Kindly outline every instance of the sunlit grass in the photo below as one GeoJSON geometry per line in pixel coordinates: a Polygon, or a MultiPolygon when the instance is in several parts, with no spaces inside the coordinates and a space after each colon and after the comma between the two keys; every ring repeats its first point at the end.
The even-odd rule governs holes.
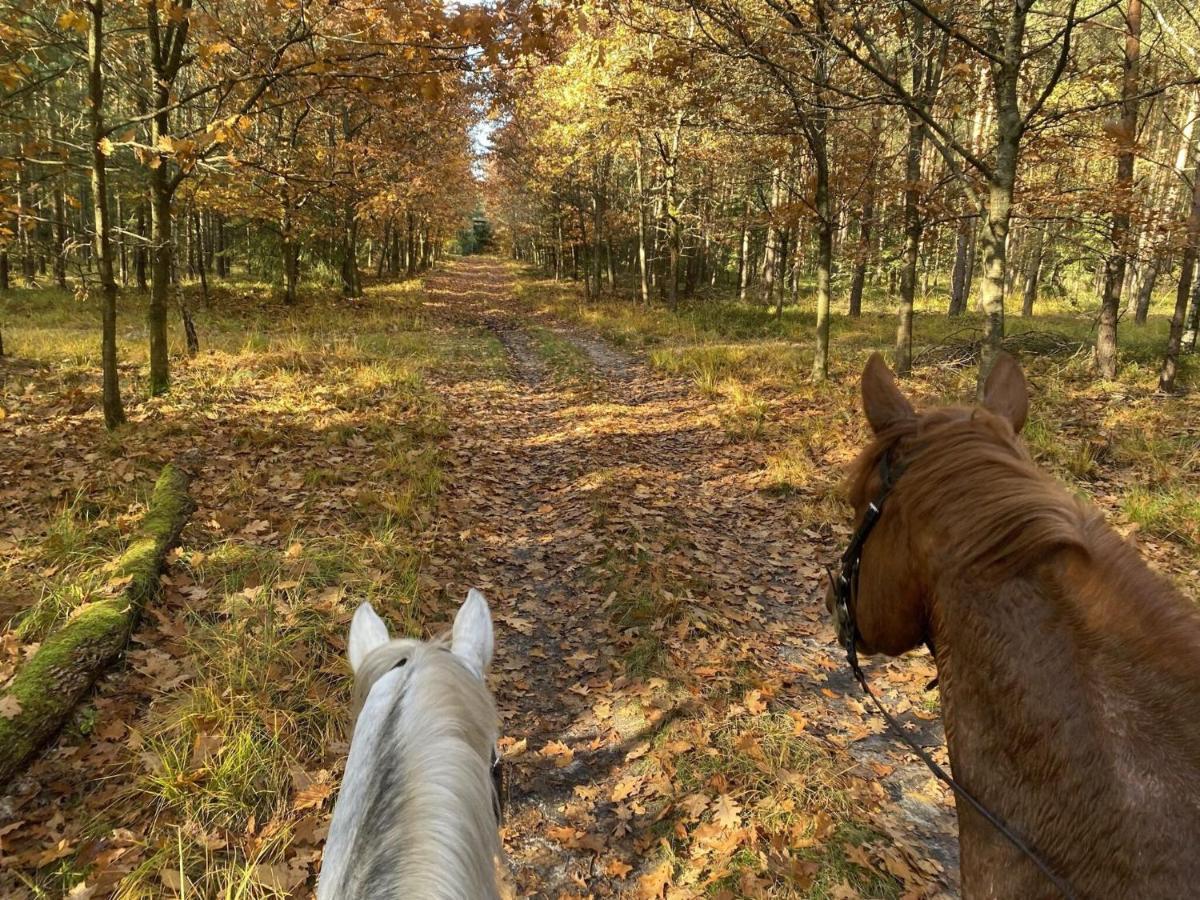
{"type": "Polygon", "coordinates": [[[1151,490],[1141,487],[1134,487],[1123,498],[1123,508],[1129,519],[1144,531],[1155,536],[1179,542],[1192,550],[1200,549],[1200,498],[1195,493],[1179,488],[1155,489],[1151,490]]]}
{"type": "Polygon", "coordinates": [[[43,580],[39,594],[33,602],[15,616],[11,624],[16,637],[22,641],[40,641],[68,620],[75,611],[100,595],[105,580],[94,572],[71,570],[43,580]]]}
{"type": "MultiPolygon", "coordinates": [[[[329,291],[313,291],[294,307],[285,306],[261,283],[232,279],[213,292],[209,305],[201,304],[195,283],[184,285],[199,333],[202,355],[212,355],[219,370],[222,357],[232,379],[248,358],[259,371],[273,368],[311,373],[332,363],[355,364],[382,360],[408,362],[418,366],[445,364],[458,367],[494,364],[483,337],[431,331],[421,308],[421,282],[415,279],[401,283],[369,286],[363,301],[352,305],[329,291]]],[[[95,367],[99,361],[99,306],[95,297],[82,300],[58,289],[13,289],[0,297],[0,320],[4,322],[5,350],[11,357],[77,367],[95,367]]],[[[147,294],[124,289],[118,301],[118,349],[121,364],[143,366],[148,361],[147,294]]],[[[167,313],[172,356],[184,356],[183,335],[174,305],[167,313]]]]}
{"type": "Polygon", "coordinates": [[[722,400],[719,409],[721,423],[727,435],[734,440],[753,440],[763,437],[767,428],[770,406],[768,401],[754,390],[733,379],[726,379],[716,387],[722,400]]]}
{"type": "MultiPolygon", "coordinates": [[[[716,294],[681,303],[675,312],[658,303],[646,306],[628,299],[604,299],[584,305],[572,284],[539,280],[535,277],[520,284],[519,296],[534,309],[550,310],[596,328],[621,344],[649,351],[654,364],[677,375],[712,369],[719,375],[781,387],[810,378],[815,314],[810,290],[803,291],[801,304],[785,306],[782,318],[777,318],[773,307],[716,294]]],[[[835,306],[832,331],[834,373],[842,371],[846,361],[855,361],[850,370],[855,372],[868,351],[892,349],[895,339],[894,299],[876,289],[868,292],[862,317],[848,318],[835,306]]],[[[1083,345],[1094,341],[1095,314],[1082,293],[1072,298],[1044,297],[1031,320],[1012,315],[1007,319],[1007,333],[1052,332],[1083,345]]],[[[1166,337],[1171,300],[1164,295],[1158,298],[1146,326],[1124,325],[1121,330],[1122,381],[1155,379],[1166,337]]],[[[981,320],[974,310],[956,319],[945,316],[943,299],[933,293],[918,301],[914,327],[914,349],[918,357],[924,348],[979,338],[981,320]]],[[[1196,364],[1185,359],[1185,381],[1195,377],[1196,364]]]]}
{"type": "Polygon", "coordinates": [[[34,570],[36,576],[25,583],[33,596],[25,596],[10,624],[18,638],[23,641],[40,641],[101,592],[107,579],[101,567],[121,547],[121,536],[118,528],[106,516],[104,508],[76,494],[50,515],[41,534],[32,535],[19,544],[6,563],[34,570]]]}

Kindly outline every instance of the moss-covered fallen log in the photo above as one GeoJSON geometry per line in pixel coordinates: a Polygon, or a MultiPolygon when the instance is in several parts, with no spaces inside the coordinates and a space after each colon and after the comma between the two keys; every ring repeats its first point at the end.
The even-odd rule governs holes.
{"type": "Polygon", "coordinates": [[[45,641],[0,694],[0,785],[6,783],[61,727],[81,698],[125,647],[147,603],[156,596],[167,551],[175,544],[194,506],[187,492],[188,478],[179,470],[168,464],[157,480],[147,512],[126,551],[114,562],[111,583],[116,591],[113,596],[84,605],[67,623],[45,641]]]}

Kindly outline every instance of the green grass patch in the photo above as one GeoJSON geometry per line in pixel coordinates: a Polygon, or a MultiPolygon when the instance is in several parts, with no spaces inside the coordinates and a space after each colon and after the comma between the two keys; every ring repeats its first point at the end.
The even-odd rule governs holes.
{"type": "Polygon", "coordinates": [[[1143,531],[1154,536],[1177,542],[1193,550],[1200,548],[1200,495],[1179,488],[1153,489],[1134,487],[1124,497],[1122,502],[1125,515],[1143,531]]]}
{"type": "Polygon", "coordinates": [[[555,379],[570,384],[579,384],[589,382],[595,377],[595,370],[587,353],[566,337],[552,329],[541,326],[530,326],[527,331],[533,339],[533,348],[555,379]]]}

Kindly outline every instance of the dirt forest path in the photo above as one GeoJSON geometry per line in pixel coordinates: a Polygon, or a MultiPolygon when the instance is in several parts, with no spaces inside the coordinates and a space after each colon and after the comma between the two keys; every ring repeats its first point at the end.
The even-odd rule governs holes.
{"type": "MultiPolygon", "coordinates": [[[[457,598],[471,585],[486,590],[498,623],[494,685],[503,720],[511,792],[505,838],[516,894],[536,897],[637,896],[655,888],[651,863],[664,835],[645,801],[657,799],[644,760],[674,718],[703,717],[709,694],[697,686],[736,681],[747,660],[778,678],[745,702],[789,711],[808,736],[827,747],[872,795],[870,825],[883,839],[871,864],[901,879],[916,897],[956,893],[955,824],[949,800],[918,763],[883,732],[882,720],[867,713],[840,660],[823,610],[822,565],[833,554],[830,544],[793,531],[786,502],[755,487],[761,449],[726,440],[713,406],[685,381],[662,377],[598,339],[543,320],[583,352],[594,370],[584,388],[564,388],[539,353],[531,323],[516,305],[509,271],[497,259],[463,259],[426,280],[428,313],[488,329],[505,345],[510,375],[481,390],[478,382],[440,386],[450,411],[439,519],[425,577],[457,598]],[[639,653],[652,654],[659,645],[689,681],[681,692],[635,667],[639,653]],[[642,590],[676,603],[682,612],[642,621],[632,595],[642,590]]],[[[936,716],[921,707],[921,686],[932,670],[926,659],[873,665],[882,692],[927,745],[938,743],[936,716]]]]}

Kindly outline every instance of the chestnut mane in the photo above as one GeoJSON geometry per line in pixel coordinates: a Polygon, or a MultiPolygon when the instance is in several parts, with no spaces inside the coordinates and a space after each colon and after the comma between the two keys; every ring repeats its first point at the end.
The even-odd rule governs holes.
{"type": "Polygon", "coordinates": [[[945,533],[954,535],[954,548],[939,561],[977,572],[990,569],[1001,576],[1059,550],[1072,547],[1090,556],[1099,516],[1037,468],[1005,419],[982,408],[947,407],[892,424],[869,445],[852,466],[848,481],[851,502],[859,509],[878,492],[880,462],[886,455],[896,477],[887,506],[908,520],[902,530],[911,534],[910,522],[938,521],[945,533]]]}

